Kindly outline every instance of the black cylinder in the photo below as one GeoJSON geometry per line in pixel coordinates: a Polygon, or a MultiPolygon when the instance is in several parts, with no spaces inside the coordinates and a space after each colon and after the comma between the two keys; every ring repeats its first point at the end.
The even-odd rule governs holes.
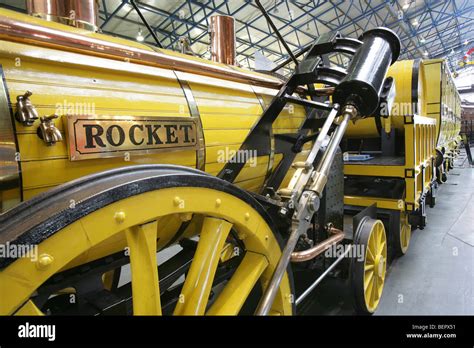
{"type": "Polygon", "coordinates": [[[336,88],[333,95],[333,101],[343,106],[347,104],[352,104],[358,109],[360,116],[365,117],[373,114],[377,109],[379,102],[379,97],[383,84],[385,76],[390,65],[397,60],[400,52],[400,41],[397,35],[389,29],[385,28],[377,28],[368,31],[363,34],[360,39],[363,43],[356,52],[347,70],[347,75],[336,88]]]}

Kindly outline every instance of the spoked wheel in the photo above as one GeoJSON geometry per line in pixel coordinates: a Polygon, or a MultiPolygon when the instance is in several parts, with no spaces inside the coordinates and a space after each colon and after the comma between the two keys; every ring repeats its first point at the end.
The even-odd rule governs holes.
{"type": "Polygon", "coordinates": [[[411,226],[409,223],[407,214],[401,211],[400,216],[400,226],[398,232],[394,234],[394,243],[395,251],[396,255],[400,256],[406,254],[407,250],[408,250],[411,238],[411,226]]]}
{"type": "MultiPolygon", "coordinates": [[[[0,314],[125,314],[146,315],[174,314],[179,315],[217,315],[252,314],[266,285],[278,262],[281,252],[273,224],[262,207],[247,193],[226,182],[198,171],[172,166],[156,166],[131,167],[102,173],[69,183],[20,205],[0,218],[0,243],[8,241],[17,245],[37,245],[37,259],[25,258],[2,260],[0,276],[0,314]],[[130,273],[127,280],[123,275],[128,267],[130,273]]],[[[294,310],[291,274],[286,272],[272,309],[273,314],[290,315],[294,310]]]]}
{"type": "Polygon", "coordinates": [[[352,261],[352,283],[355,300],[355,308],[358,313],[363,314],[373,314],[377,308],[381,298],[386,274],[387,244],[385,229],[382,221],[373,219],[369,217],[364,217],[361,222],[356,233],[355,248],[361,248],[364,256],[363,260],[354,258],[352,261]]]}

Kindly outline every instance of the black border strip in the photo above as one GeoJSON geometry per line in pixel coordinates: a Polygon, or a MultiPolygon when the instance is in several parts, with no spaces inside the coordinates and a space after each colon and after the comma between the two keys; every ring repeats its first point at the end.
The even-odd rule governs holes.
{"type": "Polygon", "coordinates": [[[415,59],[413,64],[412,71],[411,92],[412,114],[419,114],[418,105],[419,80],[419,73],[421,61],[420,57],[419,59],[415,59]]]}

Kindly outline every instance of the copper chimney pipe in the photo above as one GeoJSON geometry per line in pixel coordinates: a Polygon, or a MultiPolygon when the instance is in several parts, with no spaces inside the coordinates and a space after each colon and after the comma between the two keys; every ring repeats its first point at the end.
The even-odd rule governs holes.
{"type": "Polygon", "coordinates": [[[27,0],[27,14],[47,20],[69,25],[93,31],[98,31],[97,21],[99,4],[97,0],[27,0]]]}
{"type": "Polygon", "coordinates": [[[235,26],[233,17],[224,15],[215,15],[210,17],[210,41],[211,57],[212,61],[229,65],[235,65],[236,51],[235,26]]]}
{"type": "Polygon", "coordinates": [[[291,262],[304,262],[313,259],[321,254],[332,246],[338,243],[343,240],[345,236],[343,231],[340,230],[333,227],[331,227],[329,231],[332,235],[320,243],[306,250],[296,252],[292,252],[291,257],[291,262]]]}

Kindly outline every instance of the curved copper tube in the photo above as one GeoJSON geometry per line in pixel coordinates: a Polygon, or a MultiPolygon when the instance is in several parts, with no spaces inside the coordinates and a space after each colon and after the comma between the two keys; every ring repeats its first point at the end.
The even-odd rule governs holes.
{"type": "Polygon", "coordinates": [[[172,55],[160,50],[151,51],[78,34],[42,26],[0,15],[0,39],[4,40],[30,44],[37,46],[65,50],[124,61],[124,60],[139,64],[180,71],[238,82],[278,89],[283,85],[283,81],[277,78],[243,71],[221,64],[212,64],[204,60],[190,59],[186,56],[172,55]]]}
{"type": "Polygon", "coordinates": [[[336,244],[344,239],[344,232],[338,229],[331,227],[332,228],[328,231],[333,235],[322,242],[306,250],[291,253],[291,262],[295,262],[295,263],[308,261],[318,256],[328,249],[333,245],[336,244]]]}

